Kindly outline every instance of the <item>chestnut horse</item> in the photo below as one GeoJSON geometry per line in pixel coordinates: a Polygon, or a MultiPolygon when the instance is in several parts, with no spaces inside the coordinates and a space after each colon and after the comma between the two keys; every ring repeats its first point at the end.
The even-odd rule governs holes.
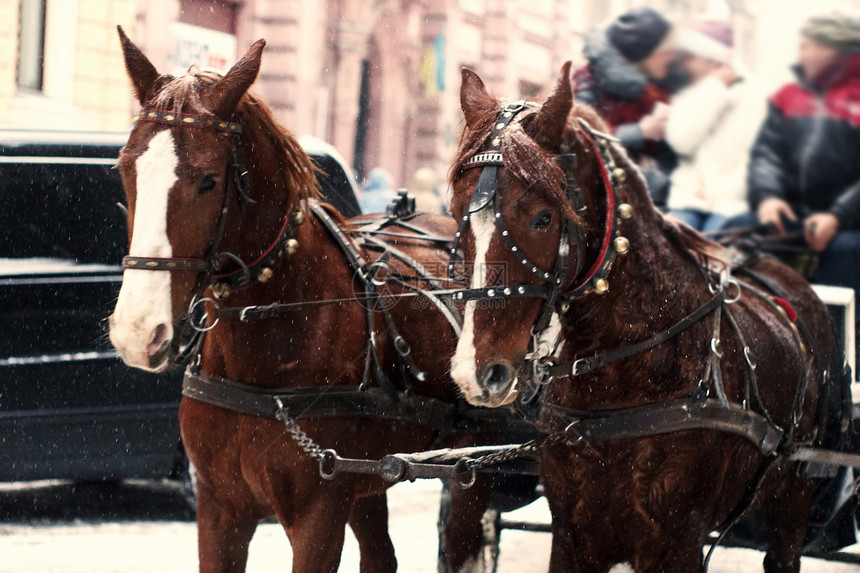
{"type": "Polygon", "coordinates": [[[451,176],[454,193],[452,205],[471,286],[464,299],[503,298],[503,309],[467,303],[462,332],[452,364],[452,376],[472,403],[493,406],[509,403],[520,393],[542,387],[541,420],[547,436],[540,453],[541,474],[552,515],[551,571],[604,573],[621,569],[640,572],[703,572],[703,547],[709,533],[738,518],[750,500],[768,521],[765,571],[797,571],[809,514],[813,481],[799,474],[796,465],[776,453],[777,442],[814,441],[817,396],[828,367],[829,332],[827,312],[805,281],[782,264],[765,258],[735,271],[718,248],[688,228],[662,216],[652,205],[644,180],[592,109],[574,103],[567,63],[546,103],[502,106],[473,71],[463,70],[461,100],[466,123],[451,176]],[[747,436],[754,423],[728,423],[734,416],[761,424],[769,446],[757,448],[747,436]],[[584,431],[585,427],[607,430],[602,434],[584,431]],[[722,423],[733,430],[715,432],[722,423]]]}
{"type": "MultiPolygon", "coordinates": [[[[316,204],[315,167],[291,135],[276,123],[267,105],[246,91],[258,75],[264,41],[257,41],[224,77],[192,68],[184,76],[159,75],[146,56],[119,30],[127,71],[143,110],[118,163],[128,201],[130,251],[115,311],[110,318],[110,339],[127,365],[154,372],[166,369],[175,357],[180,328],[196,294],[204,293],[208,332],[196,366],[209,378],[239,381],[263,391],[275,388],[317,388],[320,400],[332,386],[378,385],[383,376],[399,388],[406,384],[379,311],[358,303],[354,272],[334,235],[349,236],[348,226],[333,210],[316,204]],[[226,315],[227,310],[274,303],[282,305],[278,315],[249,321],[226,315]],[[328,231],[322,219],[332,220],[340,231],[328,231]],[[372,330],[376,344],[367,345],[372,330]]],[[[347,521],[360,542],[362,572],[396,570],[396,560],[387,529],[386,484],[378,477],[344,474],[329,482],[321,479],[317,464],[278,420],[239,412],[184,396],[179,413],[184,447],[197,472],[200,571],[244,571],[249,544],[259,520],[274,515],[284,527],[293,549],[293,572],[337,571],[347,521]]],[[[441,431],[404,420],[343,415],[300,419],[300,429],[312,440],[345,456],[379,458],[385,454],[429,449],[441,431]]],[[[413,394],[452,402],[459,393],[448,377],[447,364],[455,345],[454,331],[439,311],[407,302],[391,307],[391,318],[411,345],[411,367],[425,374],[410,380],[413,394]]],[[[475,561],[481,536],[480,519],[489,491],[480,487],[466,493],[453,487],[455,508],[447,529],[449,567],[460,571],[475,561]]],[[[435,245],[405,236],[414,231],[394,226],[397,247],[428,268],[444,268],[444,256],[435,245]]],[[[438,236],[452,236],[451,219],[427,214],[411,221],[438,236]]]]}

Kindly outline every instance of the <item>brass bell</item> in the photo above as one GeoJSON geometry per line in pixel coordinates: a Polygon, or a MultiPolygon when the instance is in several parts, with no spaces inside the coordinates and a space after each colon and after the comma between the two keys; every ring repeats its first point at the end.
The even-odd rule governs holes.
{"type": "Polygon", "coordinates": [[[290,238],[286,243],[285,248],[287,254],[291,255],[297,252],[299,245],[298,241],[294,238],[290,238]]]}
{"type": "Polygon", "coordinates": [[[265,283],[272,279],[274,273],[272,269],[268,267],[263,267],[258,274],[257,277],[258,282],[265,283]]]}
{"type": "Polygon", "coordinates": [[[215,297],[219,299],[223,299],[228,297],[231,293],[231,286],[227,283],[214,283],[211,288],[215,297]]]}
{"type": "Polygon", "coordinates": [[[301,225],[305,222],[305,217],[304,212],[300,211],[296,211],[292,216],[292,221],[296,226],[301,225]]]}
{"type": "Polygon", "coordinates": [[[609,290],[609,284],[607,280],[603,278],[599,278],[594,281],[594,291],[599,294],[603,294],[609,290]]]}
{"type": "Polygon", "coordinates": [[[634,212],[633,207],[627,203],[623,203],[618,206],[617,211],[618,214],[621,219],[632,219],[634,212]]]}
{"type": "Polygon", "coordinates": [[[617,253],[622,255],[626,253],[629,249],[630,243],[626,237],[620,236],[613,241],[614,249],[617,253]]]}
{"type": "Polygon", "coordinates": [[[618,182],[622,183],[626,181],[627,175],[626,171],[622,168],[618,167],[618,168],[613,169],[612,175],[615,177],[618,182]]]}

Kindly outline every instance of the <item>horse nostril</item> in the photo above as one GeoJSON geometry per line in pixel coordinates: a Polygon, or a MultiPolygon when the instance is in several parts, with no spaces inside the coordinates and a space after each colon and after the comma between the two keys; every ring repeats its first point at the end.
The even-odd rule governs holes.
{"type": "Polygon", "coordinates": [[[511,368],[507,365],[502,363],[498,363],[492,365],[488,368],[483,380],[483,388],[490,393],[494,393],[502,391],[511,383],[511,368]]]}
{"type": "Polygon", "coordinates": [[[152,337],[147,345],[147,352],[149,356],[154,356],[163,351],[170,342],[169,333],[169,326],[163,322],[157,325],[153,331],[152,337]]]}

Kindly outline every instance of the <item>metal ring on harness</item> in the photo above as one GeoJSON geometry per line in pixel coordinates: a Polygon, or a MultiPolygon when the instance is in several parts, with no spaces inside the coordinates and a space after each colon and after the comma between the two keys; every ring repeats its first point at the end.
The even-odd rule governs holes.
{"type": "Polygon", "coordinates": [[[750,347],[746,346],[743,351],[745,359],[746,359],[747,363],[752,370],[756,370],[756,363],[752,356],[750,347]]]}
{"type": "Polygon", "coordinates": [[[332,480],[337,476],[338,472],[336,468],[335,460],[338,457],[336,451],[332,449],[326,449],[321,452],[321,456],[319,459],[319,473],[322,478],[328,480],[332,480]],[[331,471],[326,470],[326,464],[331,464],[331,471]]]}
{"type": "Polygon", "coordinates": [[[720,339],[715,337],[711,339],[710,347],[713,354],[719,358],[723,358],[723,353],[721,345],[720,339]]]}
{"type": "Polygon", "coordinates": [[[544,386],[550,383],[555,378],[549,371],[549,366],[552,365],[552,360],[550,356],[544,356],[532,361],[532,381],[539,386],[544,386]]]}
{"type": "Polygon", "coordinates": [[[380,270],[384,270],[386,274],[390,271],[390,265],[384,260],[380,259],[375,261],[367,266],[366,275],[367,278],[374,286],[379,287],[385,286],[387,282],[386,278],[378,279],[379,273],[380,270]]]}
{"type": "Polygon", "coordinates": [[[205,304],[207,301],[212,303],[214,305],[218,305],[214,299],[207,297],[203,297],[194,299],[188,309],[189,323],[193,329],[199,332],[207,332],[213,329],[218,323],[220,319],[217,315],[212,325],[206,326],[206,320],[208,317],[204,307],[204,311],[199,324],[195,320],[194,314],[197,307],[201,304],[205,304]]]}
{"type": "Polygon", "coordinates": [[[462,458],[456,462],[454,468],[458,476],[456,481],[458,486],[462,489],[469,489],[476,483],[477,475],[477,468],[470,462],[474,462],[474,460],[462,458]]]}
{"type": "Polygon", "coordinates": [[[736,302],[741,299],[742,293],[742,289],[738,281],[733,278],[729,278],[727,281],[725,286],[726,298],[724,301],[725,304],[732,304],[736,302]],[[734,296],[729,296],[730,289],[728,289],[733,286],[737,288],[737,294],[734,296]]]}
{"type": "Polygon", "coordinates": [[[393,343],[399,355],[404,357],[409,355],[411,353],[411,349],[407,341],[401,336],[397,336],[394,340],[393,343]]]}

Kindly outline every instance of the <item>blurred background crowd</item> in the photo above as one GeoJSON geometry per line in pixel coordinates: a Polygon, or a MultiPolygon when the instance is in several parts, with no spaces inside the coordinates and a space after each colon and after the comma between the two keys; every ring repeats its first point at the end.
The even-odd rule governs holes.
{"type": "MultiPolygon", "coordinates": [[[[437,212],[445,209],[446,173],[462,124],[458,95],[460,67],[469,66],[481,75],[491,92],[512,99],[542,99],[565,60],[574,60],[576,100],[595,106],[642,169],[657,205],[703,232],[767,224],[777,232],[794,235],[821,254],[818,271],[825,277],[832,266],[845,283],[843,266],[860,267],[860,162],[855,160],[860,141],[860,20],[852,10],[860,1],[801,0],[0,0],[0,126],[91,130],[126,129],[135,110],[114,27],[121,24],[161,71],[182,73],[191,63],[224,70],[258,37],[268,41],[256,88],[289,130],[329,141],[344,157],[363,186],[365,210],[380,211],[400,186],[417,193],[420,208],[437,212]]],[[[847,286],[860,286],[860,270],[847,286]]]]}

